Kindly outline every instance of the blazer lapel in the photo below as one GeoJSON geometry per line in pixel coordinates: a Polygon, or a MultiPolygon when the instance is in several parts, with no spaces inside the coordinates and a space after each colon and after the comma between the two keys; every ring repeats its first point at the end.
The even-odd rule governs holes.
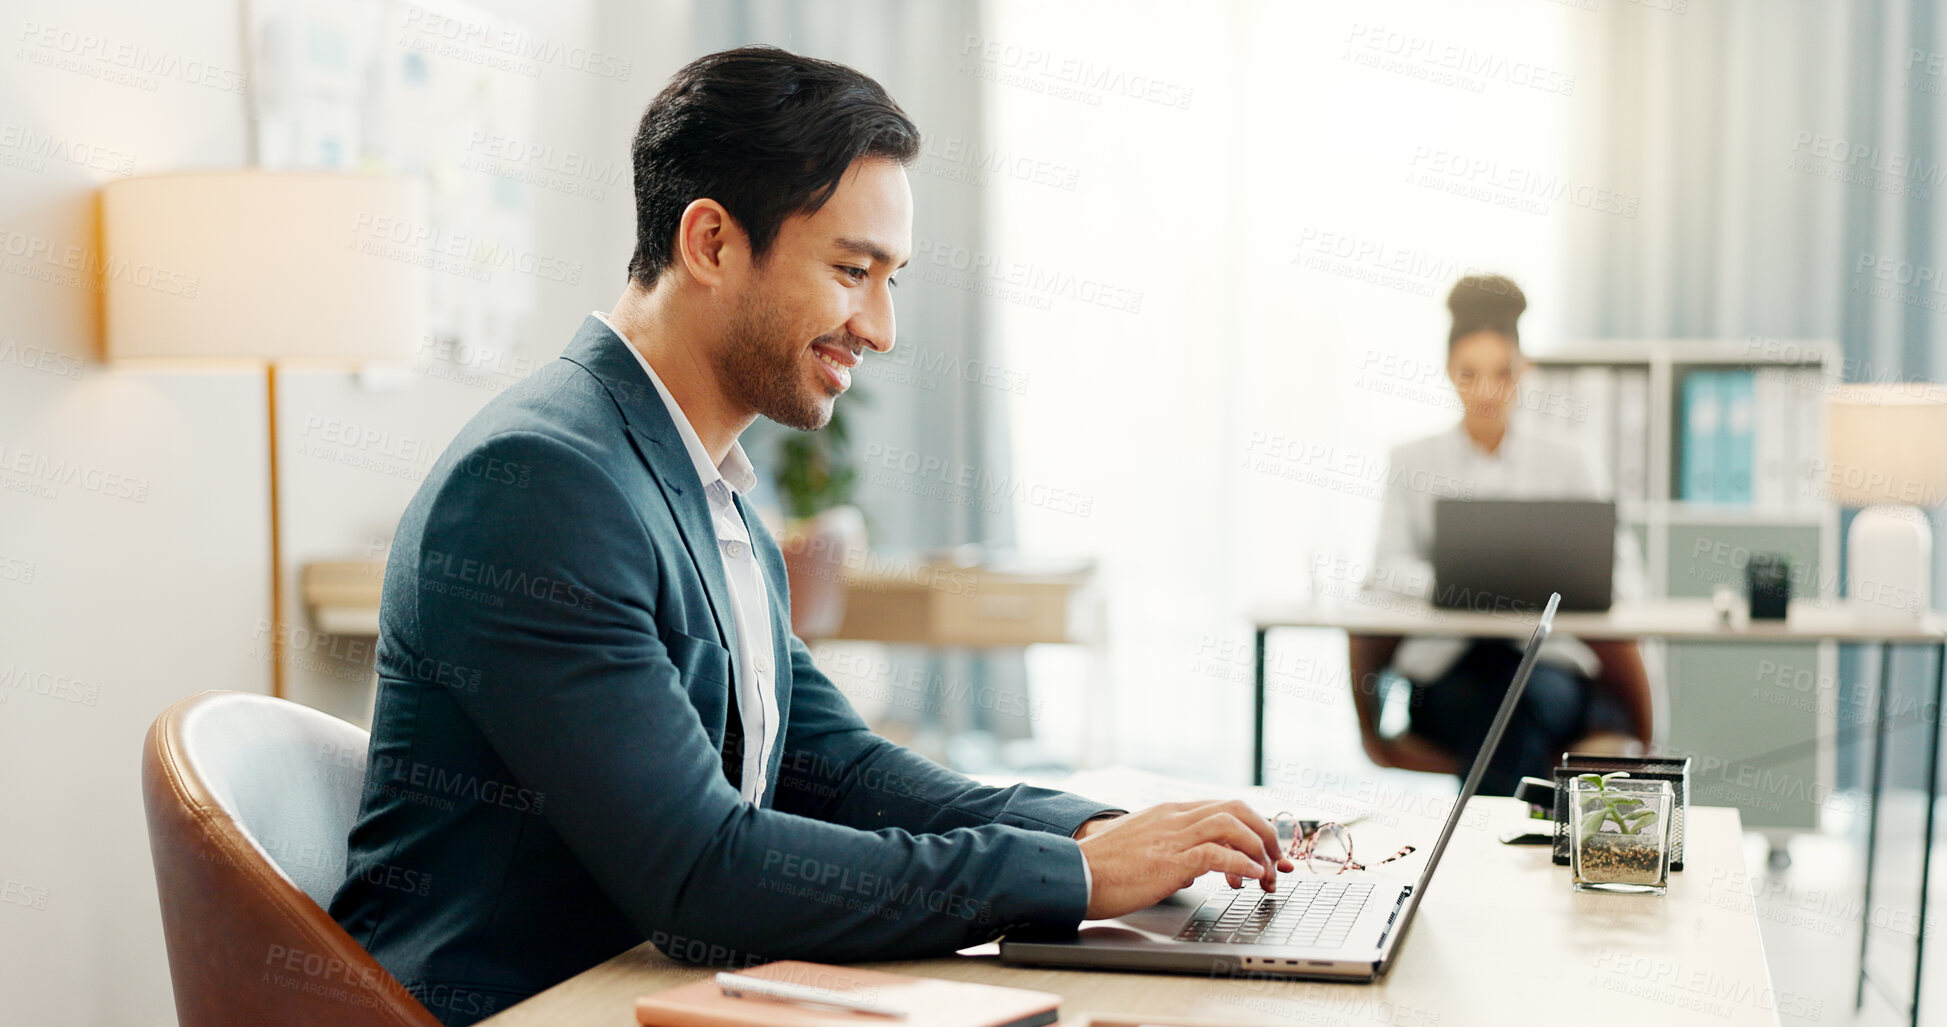
{"type": "Polygon", "coordinates": [[[722,644],[730,652],[733,680],[742,680],[743,670],[728,596],[729,592],[706,494],[681,437],[660,394],[622,338],[592,315],[588,316],[563,356],[585,368],[602,383],[621,411],[634,449],[651,470],[700,579],[722,644]]]}

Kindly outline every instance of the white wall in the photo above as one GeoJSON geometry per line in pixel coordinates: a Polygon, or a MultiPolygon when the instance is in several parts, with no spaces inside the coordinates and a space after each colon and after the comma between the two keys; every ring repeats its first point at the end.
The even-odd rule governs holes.
{"type": "Polygon", "coordinates": [[[405,505],[446,443],[480,406],[537,366],[558,355],[590,309],[608,310],[622,289],[635,234],[629,144],[642,110],[678,65],[689,59],[686,5],[668,0],[653,4],[503,0],[479,5],[550,43],[596,49],[628,60],[627,76],[604,76],[545,63],[539,67],[535,123],[521,148],[540,152],[530,161],[504,160],[505,147],[470,149],[459,140],[440,174],[479,175],[467,159],[488,156],[491,165],[532,176],[547,185],[524,185],[534,213],[533,235],[522,247],[549,259],[550,276],[521,276],[513,267],[499,267],[481,288],[526,288],[533,294],[532,314],[514,333],[514,347],[421,347],[404,391],[368,390],[350,375],[332,372],[284,372],[280,404],[287,609],[292,611],[294,652],[287,670],[290,697],[351,720],[368,723],[373,698],[369,639],[352,644],[303,632],[297,568],[312,560],[381,557],[405,505]]]}
{"type": "MultiPolygon", "coordinates": [[[[85,267],[96,251],[95,190],[113,175],[246,164],[245,95],[219,87],[243,69],[237,0],[158,4],[128,0],[0,1],[0,517],[0,778],[11,799],[0,834],[0,1018],[20,1024],[172,1024],[174,1015],[139,791],[140,740],[156,713],[180,696],[205,688],[269,691],[259,626],[268,618],[268,514],[263,379],[250,373],[132,373],[99,365],[96,293],[85,267]],[[118,54],[158,70],[133,72],[114,63],[118,54]],[[186,80],[214,69],[216,85],[186,80]]],[[[497,0],[480,5],[543,36],[630,58],[627,80],[549,66],[539,75],[540,142],[624,164],[600,199],[537,188],[534,249],[582,264],[579,284],[537,282],[532,322],[520,330],[522,369],[557,355],[587,310],[608,307],[620,289],[633,231],[626,148],[640,110],[688,53],[687,2],[497,0]]],[[[284,543],[293,618],[301,625],[296,568],[309,559],[364,555],[391,531],[423,468],[367,470],[297,451],[311,417],[357,421],[438,450],[493,390],[437,377],[444,368],[424,363],[400,391],[364,392],[348,375],[286,372],[281,397],[284,543]]],[[[292,697],[358,720],[370,708],[369,655],[342,661],[325,649],[290,672],[292,697]]]]}

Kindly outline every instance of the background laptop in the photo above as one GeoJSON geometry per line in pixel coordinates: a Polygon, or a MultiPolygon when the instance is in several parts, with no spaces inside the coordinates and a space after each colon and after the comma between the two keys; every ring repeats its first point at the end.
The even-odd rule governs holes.
{"type": "Polygon", "coordinates": [[[1254,885],[1232,890],[1215,873],[1204,877],[1215,885],[1195,884],[1151,907],[1120,918],[1088,922],[1071,931],[1035,930],[1011,933],[1000,943],[1002,962],[1082,968],[1165,971],[1205,974],[1243,972],[1367,982],[1388,971],[1445,849],[1479,784],[1525,687],[1561,598],[1550,596],[1489,731],[1434,845],[1407,858],[1407,868],[1424,853],[1424,867],[1415,878],[1409,869],[1391,872],[1392,864],[1365,871],[1313,873],[1302,866],[1279,877],[1276,893],[1267,894],[1254,885]]]}
{"type": "Polygon", "coordinates": [[[1434,606],[1491,611],[1540,607],[1550,594],[1559,591],[1563,610],[1604,611],[1611,607],[1617,516],[1614,502],[1579,500],[1435,500],[1432,557],[1434,606]]]}

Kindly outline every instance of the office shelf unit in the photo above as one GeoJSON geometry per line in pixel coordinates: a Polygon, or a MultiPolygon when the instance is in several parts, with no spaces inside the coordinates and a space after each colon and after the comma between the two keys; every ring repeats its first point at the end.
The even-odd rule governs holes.
{"type": "MultiPolygon", "coordinates": [[[[1786,553],[1792,562],[1793,595],[1828,600],[1838,598],[1838,510],[1819,493],[1825,395],[1841,380],[1838,344],[1827,340],[1613,339],[1574,343],[1531,356],[1515,417],[1516,428],[1578,441],[1604,470],[1606,487],[1618,499],[1619,517],[1644,554],[1650,596],[1709,596],[1719,582],[1743,595],[1745,567],[1752,553],[1786,553]],[[1738,502],[1700,501],[1685,497],[1686,445],[1686,383],[1693,375],[1747,372],[1764,383],[1744,425],[1773,464],[1762,487],[1743,489],[1738,502]]],[[[1836,780],[1834,742],[1840,705],[1836,653],[1832,644],[1758,644],[1731,646],[1670,643],[1645,646],[1645,658],[1665,693],[1657,724],[1661,750],[1696,755],[1696,802],[1739,807],[1747,825],[1779,833],[1816,828],[1836,780]]]]}

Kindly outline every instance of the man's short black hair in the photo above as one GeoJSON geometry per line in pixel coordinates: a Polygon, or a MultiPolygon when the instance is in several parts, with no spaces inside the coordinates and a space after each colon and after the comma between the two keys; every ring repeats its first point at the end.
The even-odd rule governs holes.
{"type": "Polygon", "coordinates": [[[921,152],[918,128],[875,80],[846,66],[760,45],[709,54],[682,68],[645,110],[632,151],[637,214],[637,243],[629,268],[630,279],[648,289],[674,257],[675,237],[683,211],[697,198],[720,202],[749,237],[754,261],[763,263],[786,218],[816,212],[830,198],[847,168],[864,156],[910,164],[921,152]]]}

